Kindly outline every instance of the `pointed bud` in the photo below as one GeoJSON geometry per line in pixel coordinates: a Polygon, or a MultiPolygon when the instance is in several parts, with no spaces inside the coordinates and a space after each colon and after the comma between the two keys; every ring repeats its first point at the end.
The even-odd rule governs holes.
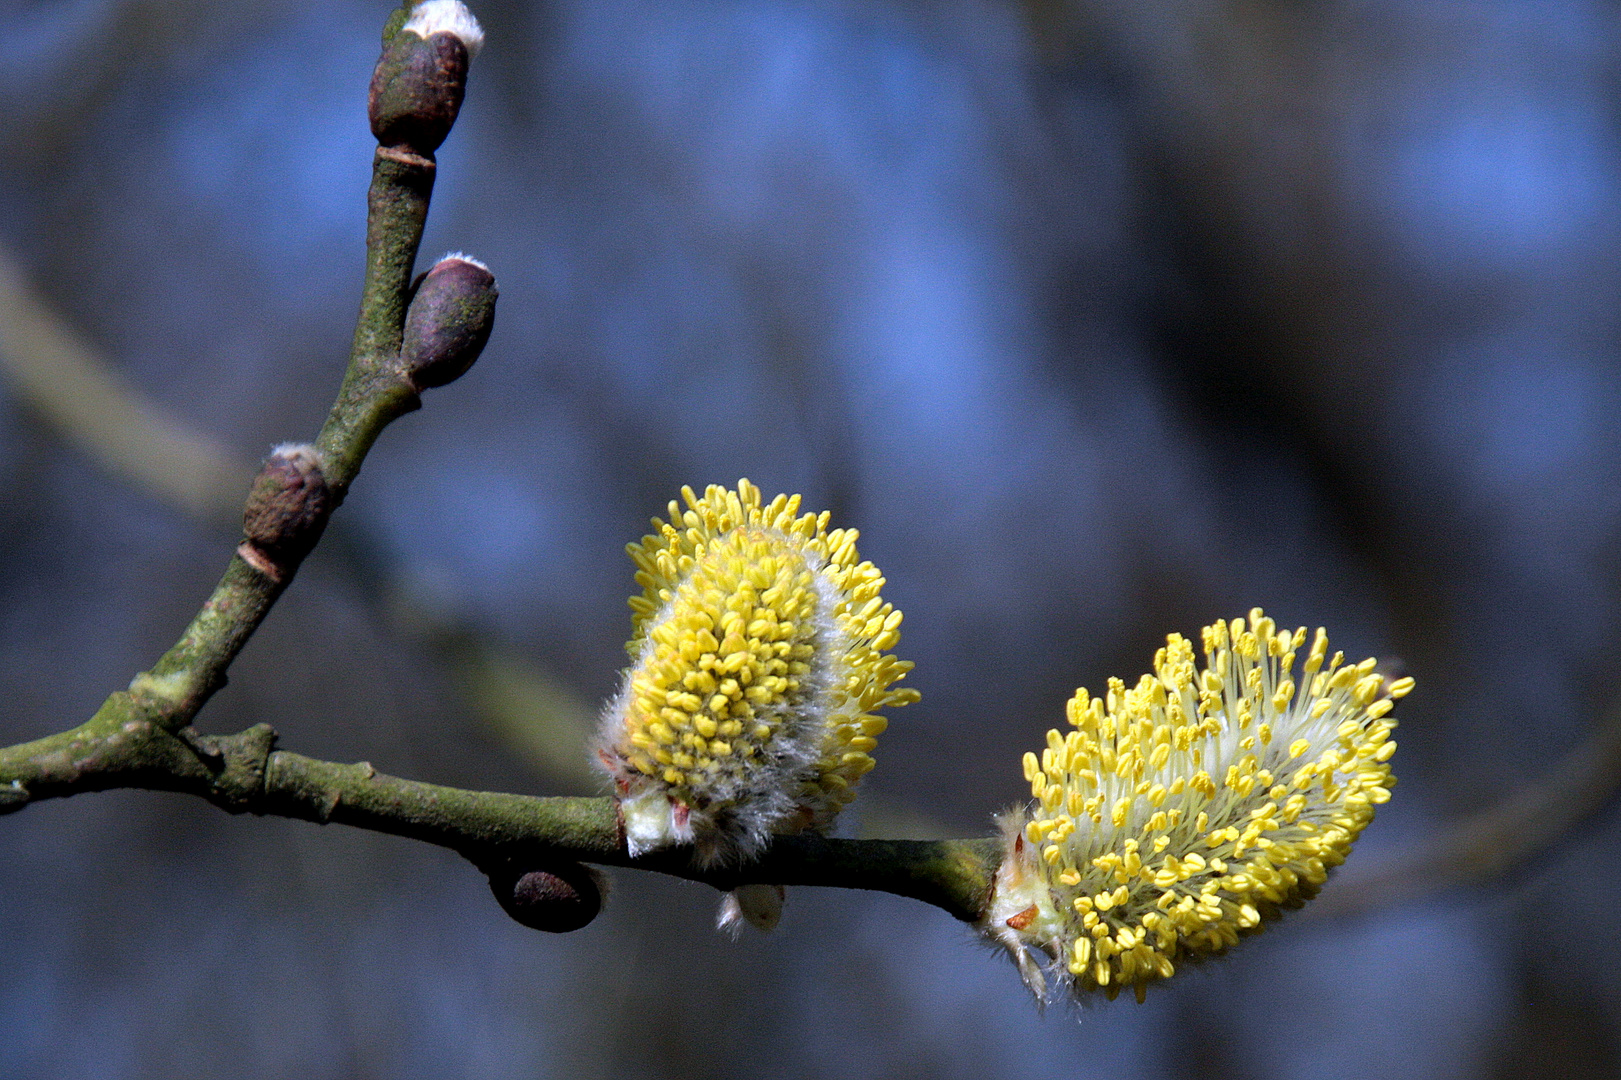
{"type": "Polygon", "coordinates": [[[462,104],[469,62],[483,43],[483,31],[461,0],[428,0],[415,6],[399,31],[387,38],[372,79],[368,106],[372,131],[382,146],[403,146],[420,155],[431,156],[449,134],[462,104]]]}
{"type": "Polygon", "coordinates": [[[491,331],[498,292],[493,275],[483,263],[458,253],[444,257],[423,276],[414,294],[406,317],[401,357],[412,383],[418,390],[442,386],[457,379],[469,369],[486,345],[491,331]]]}
{"type": "MultiPolygon", "coordinates": [[[[275,567],[296,564],[316,545],[334,508],[315,448],[306,444],[284,444],[273,449],[253,483],[244,509],[244,547],[252,552],[243,556],[265,571],[264,560],[275,567]]],[[[270,575],[279,578],[279,570],[270,575]]]]}
{"type": "Polygon", "coordinates": [[[597,874],[579,863],[562,863],[541,867],[520,863],[508,863],[487,870],[492,891],[505,912],[518,923],[530,928],[553,933],[565,933],[580,929],[589,924],[601,910],[607,883],[597,874]]]}

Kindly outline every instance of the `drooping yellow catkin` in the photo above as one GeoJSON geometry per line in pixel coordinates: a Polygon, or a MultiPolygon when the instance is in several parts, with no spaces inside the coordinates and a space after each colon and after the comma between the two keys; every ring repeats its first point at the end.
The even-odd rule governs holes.
{"type": "Polygon", "coordinates": [[[1131,689],[1113,678],[1103,699],[1079,689],[1067,708],[1070,732],[1049,731],[1044,751],[1023,757],[1034,803],[1000,818],[1008,844],[981,932],[1008,949],[1033,993],[1046,997],[1046,973],[1076,992],[1101,990],[1111,999],[1126,986],[1141,1000],[1148,983],[1171,976],[1180,962],[1222,952],[1267,920],[1313,896],[1390,794],[1394,701],[1412,690],[1411,678],[1388,681],[1375,671],[1375,660],[1345,666],[1342,654],[1327,655],[1327,635],[1319,628],[1295,684],[1294,663],[1307,631],[1282,631],[1257,608],[1244,618],[1204,628],[1205,668],[1196,669],[1192,643],[1173,633],[1155,657],[1155,670],[1131,689]]]}
{"type": "Polygon", "coordinates": [[[897,642],[901,614],[879,596],[884,579],[872,563],[858,561],[855,530],[827,530],[828,514],[799,514],[800,497],[780,495],[763,504],[759,489],[742,479],[735,491],[711,485],[701,497],[684,487],[685,510],[672,501],[669,524],[655,519],[654,532],[628,548],[644,593],[633,598],[632,665],[604,717],[598,755],[615,781],[632,852],[691,842],[709,859],[752,854],[774,833],[825,828],[854,796],[855,783],[873,766],[872,751],[887,722],[873,710],[917,700],[915,690],[891,688],[912,666],[887,652],[897,642]]]}

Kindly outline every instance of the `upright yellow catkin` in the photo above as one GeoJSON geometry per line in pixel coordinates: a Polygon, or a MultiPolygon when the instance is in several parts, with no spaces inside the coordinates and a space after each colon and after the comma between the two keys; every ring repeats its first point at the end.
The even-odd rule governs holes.
{"type": "Polygon", "coordinates": [[[828,528],[829,514],[799,513],[800,497],[781,495],[763,503],[759,489],[743,479],[735,491],[711,485],[701,497],[684,487],[685,509],[671,501],[668,523],[653,519],[654,532],[628,547],[643,593],[632,598],[631,667],[605,712],[596,750],[615,786],[631,854],[688,843],[707,861],[748,858],[778,833],[825,829],[854,796],[856,783],[873,765],[871,754],[887,722],[875,710],[918,700],[916,691],[892,687],[913,666],[887,652],[898,640],[901,614],[879,596],[884,579],[870,562],[858,561],[855,530],[828,528]]]}
{"type": "Polygon", "coordinates": [[[1049,731],[1044,751],[1023,757],[1033,803],[1000,817],[1007,845],[980,933],[1009,951],[1031,991],[1045,1001],[1048,977],[1074,992],[1101,991],[1111,998],[1128,986],[1141,1002],[1148,983],[1171,976],[1179,963],[1222,952],[1266,921],[1312,897],[1390,794],[1394,702],[1412,690],[1412,679],[1384,680],[1371,658],[1353,666],[1327,653],[1327,635],[1319,628],[1295,683],[1294,663],[1307,631],[1282,631],[1257,608],[1248,617],[1203,628],[1204,669],[1196,669],[1193,644],[1174,633],[1134,689],[1113,678],[1103,699],[1079,689],[1067,707],[1070,732],[1049,731]]]}

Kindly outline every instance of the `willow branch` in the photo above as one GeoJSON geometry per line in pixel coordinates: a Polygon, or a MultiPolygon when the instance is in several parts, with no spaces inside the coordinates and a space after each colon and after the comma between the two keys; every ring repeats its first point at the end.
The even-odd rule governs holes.
{"type": "Polygon", "coordinates": [[[1403,857],[1343,871],[1340,884],[1308,912],[1314,917],[1352,915],[1418,899],[1443,890],[1489,881],[1520,870],[1573,836],[1579,827],[1611,803],[1621,785],[1621,704],[1619,700],[1608,709],[1598,729],[1536,783],[1501,803],[1447,828],[1432,842],[1403,857]]]}
{"type": "Polygon", "coordinates": [[[275,749],[275,732],[263,724],[229,737],[205,736],[188,727],[175,732],[132,716],[128,694],[115,694],[95,717],[77,729],[0,751],[0,813],[19,810],[31,802],[114,788],[139,788],[179,792],[200,797],[227,811],[352,826],[448,847],[481,867],[512,859],[527,863],[577,861],[655,871],[729,890],[745,883],[813,885],[884,891],[930,903],[967,922],[980,918],[999,857],[999,840],[841,840],[815,836],[781,837],[757,860],[742,866],[702,866],[684,848],[628,857],[614,802],[607,798],[542,797],[464,790],[386,776],[367,763],[339,764],[275,749]]]}
{"type": "MultiPolygon", "coordinates": [[[[338,399],[312,447],[269,461],[249,495],[243,539],[216,588],[176,644],[150,670],[135,677],[127,693],[113,694],[96,716],[106,722],[175,731],[187,727],[205,702],[226,682],[226,670],[268,612],[324,529],[327,517],[339,505],[381,430],[396,417],[420,406],[417,389],[400,355],[415,260],[426,218],[435,170],[431,149],[379,145],[369,194],[366,275],[354,344],[338,399]]],[[[39,355],[41,342],[70,340],[56,328],[43,325],[22,348],[6,348],[7,355],[39,355]]],[[[117,395],[97,392],[95,381],[81,379],[77,394],[92,403],[117,395]]],[[[105,427],[80,417],[75,426],[105,427]]],[[[67,370],[90,370],[81,363],[67,370]]]]}
{"type": "Polygon", "coordinates": [[[340,503],[375,440],[387,423],[421,406],[417,392],[398,361],[413,268],[425,223],[435,176],[434,159],[399,147],[378,147],[374,158],[373,177],[368,197],[367,264],[360,311],[349,367],[331,412],[315,442],[328,482],[340,503]]]}
{"type": "Polygon", "coordinates": [[[370,194],[367,277],[355,342],[339,398],[314,444],[313,474],[326,491],[313,520],[301,526],[309,539],[283,545],[255,536],[252,525],[213,593],[177,643],[151,669],[133,680],[126,709],[133,720],[150,722],[171,731],[187,726],[202,706],[226,681],[226,670],[284,590],[333,509],[340,504],[371,446],[387,423],[420,405],[417,392],[399,361],[399,349],[412,270],[426,215],[434,168],[432,160],[379,147],[370,194]]]}
{"type": "MultiPolygon", "coordinates": [[[[483,867],[580,861],[640,867],[728,888],[747,883],[815,884],[884,890],[934,903],[964,920],[980,916],[998,856],[995,841],[839,841],[818,837],[785,838],[748,866],[702,866],[685,850],[630,859],[615,804],[609,799],[543,798],[460,790],[384,776],[368,764],[338,765],[275,749],[275,733],[264,724],[225,738],[200,734],[190,722],[226,680],[226,670],[314,547],[384,426],[420,405],[419,390],[457,378],[484,345],[495,298],[493,278],[475,261],[444,259],[418,286],[411,280],[435,177],[434,151],[453,123],[468,54],[464,43],[397,33],[403,14],[391,21],[391,36],[373,81],[370,114],[379,143],[368,200],[366,276],[350,359],[336,402],[313,445],[278,449],[261,471],[246,502],[244,536],[219,583],[174,647],[76,729],[0,750],[0,813],[15,812],[36,801],[117,788],[166,790],[201,797],[227,811],[350,825],[449,847],[483,867]]],[[[11,365],[12,380],[42,388],[34,398],[64,426],[80,431],[116,429],[123,388],[82,376],[63,394],[33,369],[11,365]]],[[[22,321],[22,331],[0,338],[0,352],[14,358],[60,353],[72,360],[87,356],[60,324],[22,321]]],[[[20,297],[34,314],[43,310],[13,273],[0,276],[0,296],[20,297]]],[[[195,513],[219,502],[217,476],[210,491],[180,499],[195,513]]],[[[172,482],[132,469],[139,480],[172,493],[172,482]]],[[[67,364],[67,374],[93,372],[91,363],[67,364]]],[[[203,446],[187,459],[224,456],[203,446]]],[[[141,415],[135,431],[163,427],[141,415]]],[[[122,445],[107,456],[138,458],[122,445]]]]}
{"type": "MultiPolygon", "coordinates": [[[[174,647],[78,728],[0,751],[0,814],[19,810],[33,802],[116,788],[164,790],[200,797],[228,811],[358,827],[443,846],[484,867],[505,863],[585,862],[652,870],[729,889],[742,884],[818,885],[879,890],[928,902],[966,921],[981,918],[999,858],[1000,840],[835,840],[813,835],[779,838],[758,859],[745,865],[704,866],[685,848],[631,858],[611,799],[533,797],[449,788],[386,776],[368,764],[336,764],[277,749],[275,732],[263,725],[224,738],[200,734],[190,722],[224,683],[229,665],[272,608],[356,478],[368,452],[388,422],[420,406],[419,389],[460,374],[459,362],[410,365],[401,357],[416,258],[436,173],[431,145],[383,142],[376,154],[369,198],[366,277],[350,360],[336,401],[314,444],[271,459],[250,497],[244,537],[218,585],[174,647]]],[[[1501,873],[1564,834],[1609,797],[1621,779],[1620,719],[1548,785],[1463,826],[1440,852],[1415,861],[1423,875],[1398,868],[1381,890],[1376,880],[1330,894],[1375,903],[1402,897],[1415,880],[1501,873]]],[[[106,461],[151,460],[121,428],[115,405],[125,391],[95,374],[65,329],[36,317],[45,308],[24,290],[17,274],[0,261],[0,353],[8,375],[65,428],[112,432],[101,447],[106,461]],[[18,365],[16,357],[52,358],[44,367],[18,365]],[[8,310],[6,297],[24,298],[8,310]]],[[[221,477],[203,475],[194,489],[175,486],[173,475],[152,479],[167,464],[139,464],[127,471],[199,512],[220,503],[221,477]]],[[[173,458],[219,459],[214,448],[177,445],[173,458]]],[[[131,431],[163,431],[168,425],[155,415],[137,417],[131,431]]]]}
{"type": "MultiPolygon", "coordinates": [[[[12,395],[98,467],[202,525],[237,527],[242,516],[242,481],[254,468],[177,414],[171,414],[120,375],[114,362],[95,347],[27,278],[13,252],[0,243],[0,380],[12,395]]],[[[434,649],[454,672],[472,708],[489,728],[547,777],[586,791],[596,778],[578,749],[591,734],[595,711],[554,676],[434,610],[410,602],[409,590],[397,583],[387,550],[361,533],[334,525],[325,535],[329,558],[335,549],[350,575],[367,580],[366,597],[388,597],[377,609],[397,634],[407,634],[434,649]]]]}
{"type": "Polygon", "coordinates": [[[74,442],[111,473],[157,494],[190,515],[210,522],[228,522],[241,506],[241,484],[251,467],[233,460],[223,447],[134,391],[30,284],[10,252],[0,246],[0,373],[15,396],[74,442]]]}

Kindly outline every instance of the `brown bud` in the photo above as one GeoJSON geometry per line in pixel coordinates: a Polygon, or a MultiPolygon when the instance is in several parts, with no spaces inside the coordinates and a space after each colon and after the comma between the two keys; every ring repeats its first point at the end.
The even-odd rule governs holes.
{"type": "Polygon", "coordinates": [[[526,927],[553,933],[565,933],[580,929],[589,924],[601,910],[605,890],[603,880],[595,873],[579,863],[556,863],[541,867],[511,863],[487,870],[494,895],[509,916],[526,927]]]}
{"type": "Polygon", "coordinates": [[[478,357],[490,336],[498,292],[493,275],[483,263],[456,253],[440,260],[421,279],[408,310],[403,335],[401,358],[412,384],[419,390],[445,385],[463,375],[478,357]]]}
{"type": "Polygon", "coordinates": [[[382,146],[403,146],[420,155],[431,156],[449,134],[462,104],[469,63],[482,42],[482,31],[460,0],[429,0],[416,6],[399,30],[386,40],[372,79],[369,98],[369,116],[374,135],[382,146]]]}
{"type": "Polygon", "coordinates": [[[331,498],[314,448],[305,444],[285,444],[275,448],[264,464],[250,489],[244,512],[244,537],[246,544],[277,564],[296,562],[308,554],[320,538],[332,509],[331,498]]]}

